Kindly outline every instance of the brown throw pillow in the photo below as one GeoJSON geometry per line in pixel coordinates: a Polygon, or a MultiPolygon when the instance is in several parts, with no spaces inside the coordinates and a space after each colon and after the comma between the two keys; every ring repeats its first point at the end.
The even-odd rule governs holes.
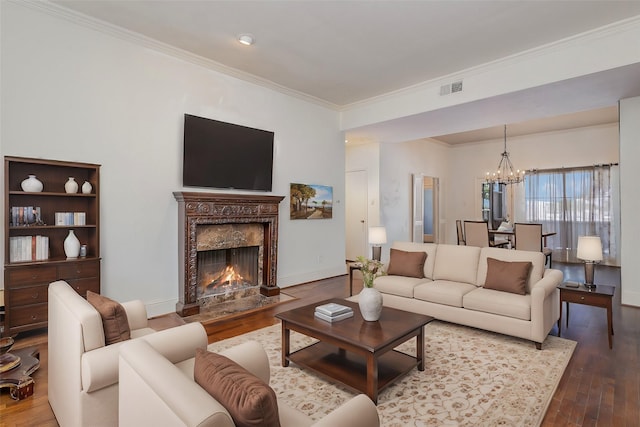
{"type": "Polygon", "coordinates": [[[264,427],[280,427],[277,402],[274,390],[263,381],[232,360],[222,355],[197,348],[195,357],[194,376],[195,381],[203,388],[229,412],[236,426],[241,427],[257,426],[264,427]]]}
{"type": "Polygon", "coordinates": [[[502,261],[492,258],[487,258],[487,273],[485,281],[484,288],[524,295],[526,292],[526,284],[532,266],[532,262],[510,262],[502,261]]]}
{"type": "Polygon", "coordinates": [[[105,344],[108,345],[118,342],[130,339],[130,329],[126,312],[121,304],[106,297],[95,293],[91,291],[87,291],[87,301],[100,313],[102,320],[105,338],[105,344]]]}
{"type": "Polygon", "coordinates": [[[424,264],[428,254],[424,252],[409,252],[391,248],[390,253],[390,260],[387,272],[388,275],[394,275],[419,278],[424,278],[424,264]]]}

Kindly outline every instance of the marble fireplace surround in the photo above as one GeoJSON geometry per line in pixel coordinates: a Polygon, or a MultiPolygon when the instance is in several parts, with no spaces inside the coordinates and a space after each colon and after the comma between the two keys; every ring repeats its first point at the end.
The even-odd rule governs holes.
{"type": "Polygon", "coordinates": [[[268,297],[279,295],[280,291],[277,285],[278,206],[284,197],[280,196],[224,194],[219,193],[185,192],[173,192],[174,196],[178,203],[179,254],[178,258],[179,274],[179,300],[176,306],[176,312],[182,317],[200,314],[200,306],[197,300],[198,293],[197,274],[197,227],[219,224],[260,224],[264,231],[262,264],[260,268],[262,275],[260,294],[268,297]]]}

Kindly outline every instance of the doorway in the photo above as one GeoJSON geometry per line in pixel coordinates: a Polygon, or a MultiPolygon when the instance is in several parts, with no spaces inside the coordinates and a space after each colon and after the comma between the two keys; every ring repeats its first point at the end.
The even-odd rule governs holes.
{"type": "Polygon", "coordinates": [[[413,222],[412,241],[423,243],[438,243],[439,239],[439,178],[433,177],[422,174],[414,174],[413,179],[412,222],[413,222]]]}
{"type": "Polygon", "coordinates": [[[349,261],[355,261],[358,256],[366,256],[367,252],[368,209],[368,179],[366,170],[364,170],[346,172],[345,186],[346,192],[345,212],[346,217],[345,221],[346,229],[346,259],[349,261]]]}

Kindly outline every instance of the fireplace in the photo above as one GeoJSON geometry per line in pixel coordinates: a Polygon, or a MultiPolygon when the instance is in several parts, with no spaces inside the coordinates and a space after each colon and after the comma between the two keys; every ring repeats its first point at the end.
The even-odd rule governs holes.
{"type": "Polygon", "coordinates": [[[258,246],[235,248],[201,251],[197,254],[198,292],[197,299],[213,295],[223,294],[258,286],[258,246]]]}
{"type": "Polygon", "coordinates": [[[274,296],[280,294],[277,285],[277,262],[278,206],[283,197],[275,196],[264,196],[175,192],[174,196],[179,203],[179,269],[180,273],[179,298],[175,311],[182,316],[191,316],[218,303],[254,295],[274,296]]]}

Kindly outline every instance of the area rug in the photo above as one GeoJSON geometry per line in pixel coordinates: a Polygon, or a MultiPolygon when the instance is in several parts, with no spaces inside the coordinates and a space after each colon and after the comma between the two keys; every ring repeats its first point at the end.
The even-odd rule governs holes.
{"type": "MultiPolygon", "coordinates": [[[[382,426],[536,426],[540,425],[550,401],[575,348],[576,342],[550,335],[545,341],[541,350],[537,350],[533,342],[463,326],[433,320],[426,328],[425,339],[426,366],[424,371],[414,370],[380,393],[377,407],[382,426]]],[[[211,344],[209,350],[219,351],[248,340],[257,340],[265,347],[271,366],[271,384],[280,399],[315,419],[319,419],[355,395],[355,393],[292,364],[288,368],[281,367],[281,328],[279,324],[211,344]]],[[[291,346],[292,351],[313,343],[314,339],[292,331],[291,346]]],[[[396,349],[415,356],[415,338],[396,349]]]]}

